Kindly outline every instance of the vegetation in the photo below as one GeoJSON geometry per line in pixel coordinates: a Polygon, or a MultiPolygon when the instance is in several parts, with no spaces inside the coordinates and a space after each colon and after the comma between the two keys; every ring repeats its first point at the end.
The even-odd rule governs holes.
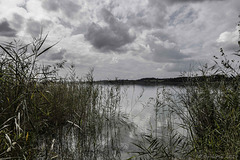
{"type": "MultiPolygon", "coordinates": [[[[177,91],[173,93],[169,92],[163,92],[161,96],[157,96],[155,102],[154,107],[157,108],[156,112],[160,109],[159,117],[163,116],[164,111],[167,112],[168,118],[170,118],[169,122],[166,127],[167,134],[155,135],[151,133],[143,135],[141,140],[135,144],[139,149],[138,153],[130,159],[240,159],[240,153],[240,88],[239,84],[240,82],[239,61],[229,59],[221,47],[220,51],[221,55],[219,56],[214,56],[215,60],[215,65],[209,67],[206,65],[201,68],[201,76],[197,77],[196,74],[191,73],[186,77],[190,77],[186,82],[185,86],[181,91],[177,91]],[[176,119],[181,124],[176,126],[176,119]],[[171,117],[175,117],[175,121],[171,119],[171,117]],[[177,129],[177,126],[184,130],[177,129]],[[200,81],[195,79],[200,77],[200,81]],[[217,81],[214,80],[217,75],[217,81]]],[[[240,56],[240,50],[233,54],[238,57],[240,56]]],[[[240,48],[240,40],[238,43],[240,48]]],[[[163,131],[165,129],[159,128],[163,131]]]]}
{"type": "Polygon", "coordinates": [[[26,45],[19,41],[1,44],[0,61],[0,109],[0,159],[53,159],[58,157],[64,159],[96,159],[100,157],[103,159],[114,159],[120,156],[120,140],[115,137],[120,137],[120,126],[128,126],[126,119],[119,110],[119,87],[105,88],[93,84],[92,72],[88,73],[84,79],[80,80],[76,78],[73,65],[68,67],[70,76],[61,79],[57,72],[65,67],[64,61],[53,65],[41,66],[37,63],[38,58],[54,46],[55,44],[43,49],[44,43],[48,35],[39,37],[34,39],[32,43],[26,45]],[[73,144],[65,144],[69,141],[73,144]]]}
{"type": "MultiPolygon", "coordinates": [[[[119,87],[106,87],[94,83],[91,70],[84,79],[77,79],[73,64],[68,67],[70,75],[62,79],[57,72],[65,67],[65,61],[47,66],[37,63],[38,58],[52,48],[55,44],[43,49],[47,36],[33,39],[33,43],[25,44],[19,41],[1,44],[0,61],[0,159],[110,159],[121,159],[121,135],[123,131],[130,132],[133,127],[125,115],[121,113],[120,106],[121,97],[119,87]]],[[[169,92],[163,88],[162,92],[157,91],[156,97],[151,99],[150,105],[155,108],[155,124],[151,124],[152,131],[145,133],[133,143],[137,149],[129,159],[149,159],[153,160],[164,159],[240,159],[240,110],[239,63],[234,60],[229,59],[222,49],[220,49],[221,57],[215,57],[215,65],[210,67],[204,65],[201,70],[201,77],[191,74],[178,79],[181,83],[185,80],[185,86],[175,92],[169,92]],[[167,124],[158,125],[158,123],[164,117],[167,124]]],[[[155,83],[156,79],[149,78],[138,81],[150,81],[155,83]]],[[[240,50],[233,55],[240,57],[240,50]]],[[[162,80],[157,79],[159,84],[162,80]]]]}
{"type": "MultiPolygon", "coordinates": [[[[186,81],[187,82],[191,81],[192,82],[204,82],[207,76],[211,82],[218,82],[223,80],[227,81],[233,79],[230,77],[225,77],[224,75],[216,74],[218,75],[201,76],[197,76],[197,75],[192,77],[186,76],[177,77],[173,78],[144,78],[136,80],[118,80],[120,79],[112,80],[108,80],[94,81],[95,84],[103,84],[122,85],[132,85],[151,86],[158,86],[162,85],[167,86],[183,86],[183,87],[187,85],[186,81]]],[[[188,85],[190,85],[189,83],[188,85]]],[[[192,83],[191,84],[192,86],[192,83]]]]}

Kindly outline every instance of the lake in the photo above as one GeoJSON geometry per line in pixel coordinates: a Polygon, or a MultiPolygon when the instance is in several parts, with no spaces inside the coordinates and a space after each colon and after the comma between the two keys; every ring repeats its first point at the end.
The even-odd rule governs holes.
{"type": "Polygon", "coordinates": [[[136,141],[136,137],[140,139],[139,135],[149,134],[153,134],[158,137],[161,136],[168,136],[169,127],[174,127],[174,130],[177,130],[178,132],[186,135],[186,131],[185,131],[178,125],[182,123],[178,116],[172,113],[170,108],[166,107],[166,102],[163,101],[163,96],[169,95],[173,96],[181,91],[183,91],[183,87],[173,86],[151,86],[129,85],[122,85],[121,88],[121,94],[123,98],[121,102],[121,111],[127,114],[130,121],[133,122],[136,128],[135,130],[135,134],[133,137],[132,133],[126,136],[127,138],[123,139],[123,143],[127,146],[125,151],[122,155],[123,160],[124,159],[131,157],[131,154],[127,154],[126,152],[136,151],[136,147],[132,143],[136,141]]]}
{"type": "Polygon", "coordinates": [[[179,125],[181,121],[178,117],[173,114],[171,109],[165,105],[169,102],[162,101],[163,96],[174,96],[175,93],[184,90],[180,87],[172,86],[151,86],[129,85],[114,86],[112,85],[100,85],[102,96],[103,94],[102,103],[107,105],[105,106],[113,106],[100,111],[101,112],[109,112],[110,116],[106,118],[103,128],[98,134],[93,136],[92,133],[88,134],[81,133],[81,128],[73,122],[69,121],[69,124],[59,129],[58,134],[47,138],[43,137],[39,142],[40,147],[43,152],[39,154],[42,160],[50,154],[53,154],[49,157],[67,159],[79,159],[79,157],[85,157],[85,159],[127,159],[134,155],[134,152],[138,151],[138,148],[133,144],[140,140],[142,135],[152,134],[156,137],[167,137],[172,129],[182,134],[186,134],[184,130],[179,125]],[[114,98],[110,100],[106,98],[109,94],[113,97],[118,97],[115,103],[114,98]]]}

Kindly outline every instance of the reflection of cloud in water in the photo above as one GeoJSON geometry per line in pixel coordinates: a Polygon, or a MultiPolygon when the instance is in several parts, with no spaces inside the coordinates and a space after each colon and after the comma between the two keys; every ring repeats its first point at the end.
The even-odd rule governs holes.
{"type": "Polygon", "coordinates": [[[179,118],[171,114],[169,118],[170,113],[167,107],[158,107],[157,122],[156,119],[155,105],[156,101],[157,93],[160,93],[158,97],[160,101],[162,98],[163,90],[174,93],[173,89],[174,90],[180,90],[176,87],[160,86],[142,86],[134,85],[136,86],[129,85],[121,86],[121,96],[122,94],[121,107],[122,105],[121,111],[129,115],[129,121],[133,122],[137,126],[134,136],[132,132],[125,132],[123,135],[122,143],[125,144],[125,149],[130,152],[137,148],[134,147],[136,146],[132,146],[131,142],[134,142],[139,135],[144,134],[151,132],[155,132],[157,126],[157,131],[158,135],[163,135],[167,134],[167,132],[169,125],[173,125],[174,129],[180,133],[184,133],[183,129],[182,129],[177,125],[181,122],[179,118]]]}
{"type": "Polygon", "coordinates": [[[138,129],[142,132],[146,131],[149,127],[151,123],[155,121],[155,116],[154,103],[153,99],[149,99],[156,97],[157,91],[158,88],[161,93],[162,87],[156,86],[145,86],[145,87],[134,85],[136,86],[122,86],[121,91],[122,89],[123,94],[125,95],[121,102],[122,110],[122,111],[126,113],[130,116],[129,119],[133,121],[138,127],[138,129]]]}

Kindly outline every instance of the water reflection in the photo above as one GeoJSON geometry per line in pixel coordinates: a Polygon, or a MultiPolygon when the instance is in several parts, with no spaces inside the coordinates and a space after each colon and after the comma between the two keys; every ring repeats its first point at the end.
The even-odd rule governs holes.
{"type": "Polygon", "coordinates": [[[173,94],[180,88],[176,87],[162,86],[141,86],[135,85],[111,86],[103,85],[101,88],[102,96],[99,104],[104,104],[104,106],[97,106],[98,109],[95,117],[90,117],[94,124],[86,124],[86,128],[77,127],[77,122],[70,122],[66,125],[58,130],[56,134],[43,138],[38,142],[42,152],[39,153],[39,159],[47,159],[47,157],[58,159],[97,159],[101,160],[126,159],[132,156],[132,152],[138,151],[137,150],[136,146],[132,143],[137,141],[143,134],[151,133],[156,136],[168,136],[168,132],[170,124],[178,131],[177,123],[181,123],[178,117],[175,117],[171,112],[170,108],[165,107],[165,102],[162,101],[163,96],[167,96],[163,93],[173,94]],[[110,96],[114,98],[111,99],[107,98],[110,96]],[[101,120],[101,124],[97,122],[101,120]]]}

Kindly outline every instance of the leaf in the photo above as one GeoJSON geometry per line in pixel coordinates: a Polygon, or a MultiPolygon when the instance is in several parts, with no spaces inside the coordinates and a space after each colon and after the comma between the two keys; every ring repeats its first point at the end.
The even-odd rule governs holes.
{"type": "Polygon", "coordinates": [[[7,150],[6,152],[10,152],[11,150],[11,145],[7,150]]]}
{"type": "Polygon", "coordinates": [[[29,132],[27,132],[26,139],[27,142],[29,136],[29,132]]]}
{"type": "Polygon", "coordinates": [[[11,125],[4,125],[1,129],[0,127],[0,131],[4,129],[5,128],[9,127],[11,125]]]}
{"type": "Polygon", "coordinates": [[[40,93],[42,96],[42,98],[43,96],[45,100],[49,103],[50,103],[50,102],[46,96],[40,91],[40,93]]]}
{"type": "Polygon", "coordinates": [[[126,160],[130,160],[136,157],[137,156],[133,156],[129,158],[126,160]]]}
{"type": "Polygon", "coordinates": [[[47,51],[57,44],[59,43],[59,41],[54,44],[48,47],[38,54],[37,55],[36,57],[38,57],[43,54],[43,53],[47,51]]]}
{"type": "Polygon", "coordinates": [[[81,130],[83,129],[78,125],[75,123],[71,121],[67,120],[67,122],[80,129],[81,130]]]}
{"type": "Polygon", "coordinates": [[[0,49],[1,47],[4,51],[5,52],[14,60],[16,61],[14,57],[1,45],[0,44],[0,49]]]}
{"type": "MultiPolygon", "coordinates": [[[[38,52],[42,46],[46,40],[46,39],[48,36],[48,34],[46,34],[46,35],[42,41],[41,42],[38,48],[37,49],[38,52]]],[[[41,36],[40,39],[42,38],[41,36]]],[[[41,33],[41,35],[42,35],[42,34],[41,33]]]]}
{"type": "Polygon", "coordinates": [[[12,145],[12,143],[10,137],[7,135],[9,134],[5,134],[6,139],[8,140],[10,145],[12,145]]]}
{"type": "Polygon", "coordinates": [[[238,53],[233,53],[234,55],[239,56],[240,56],[240,54],[238,53]]]}

